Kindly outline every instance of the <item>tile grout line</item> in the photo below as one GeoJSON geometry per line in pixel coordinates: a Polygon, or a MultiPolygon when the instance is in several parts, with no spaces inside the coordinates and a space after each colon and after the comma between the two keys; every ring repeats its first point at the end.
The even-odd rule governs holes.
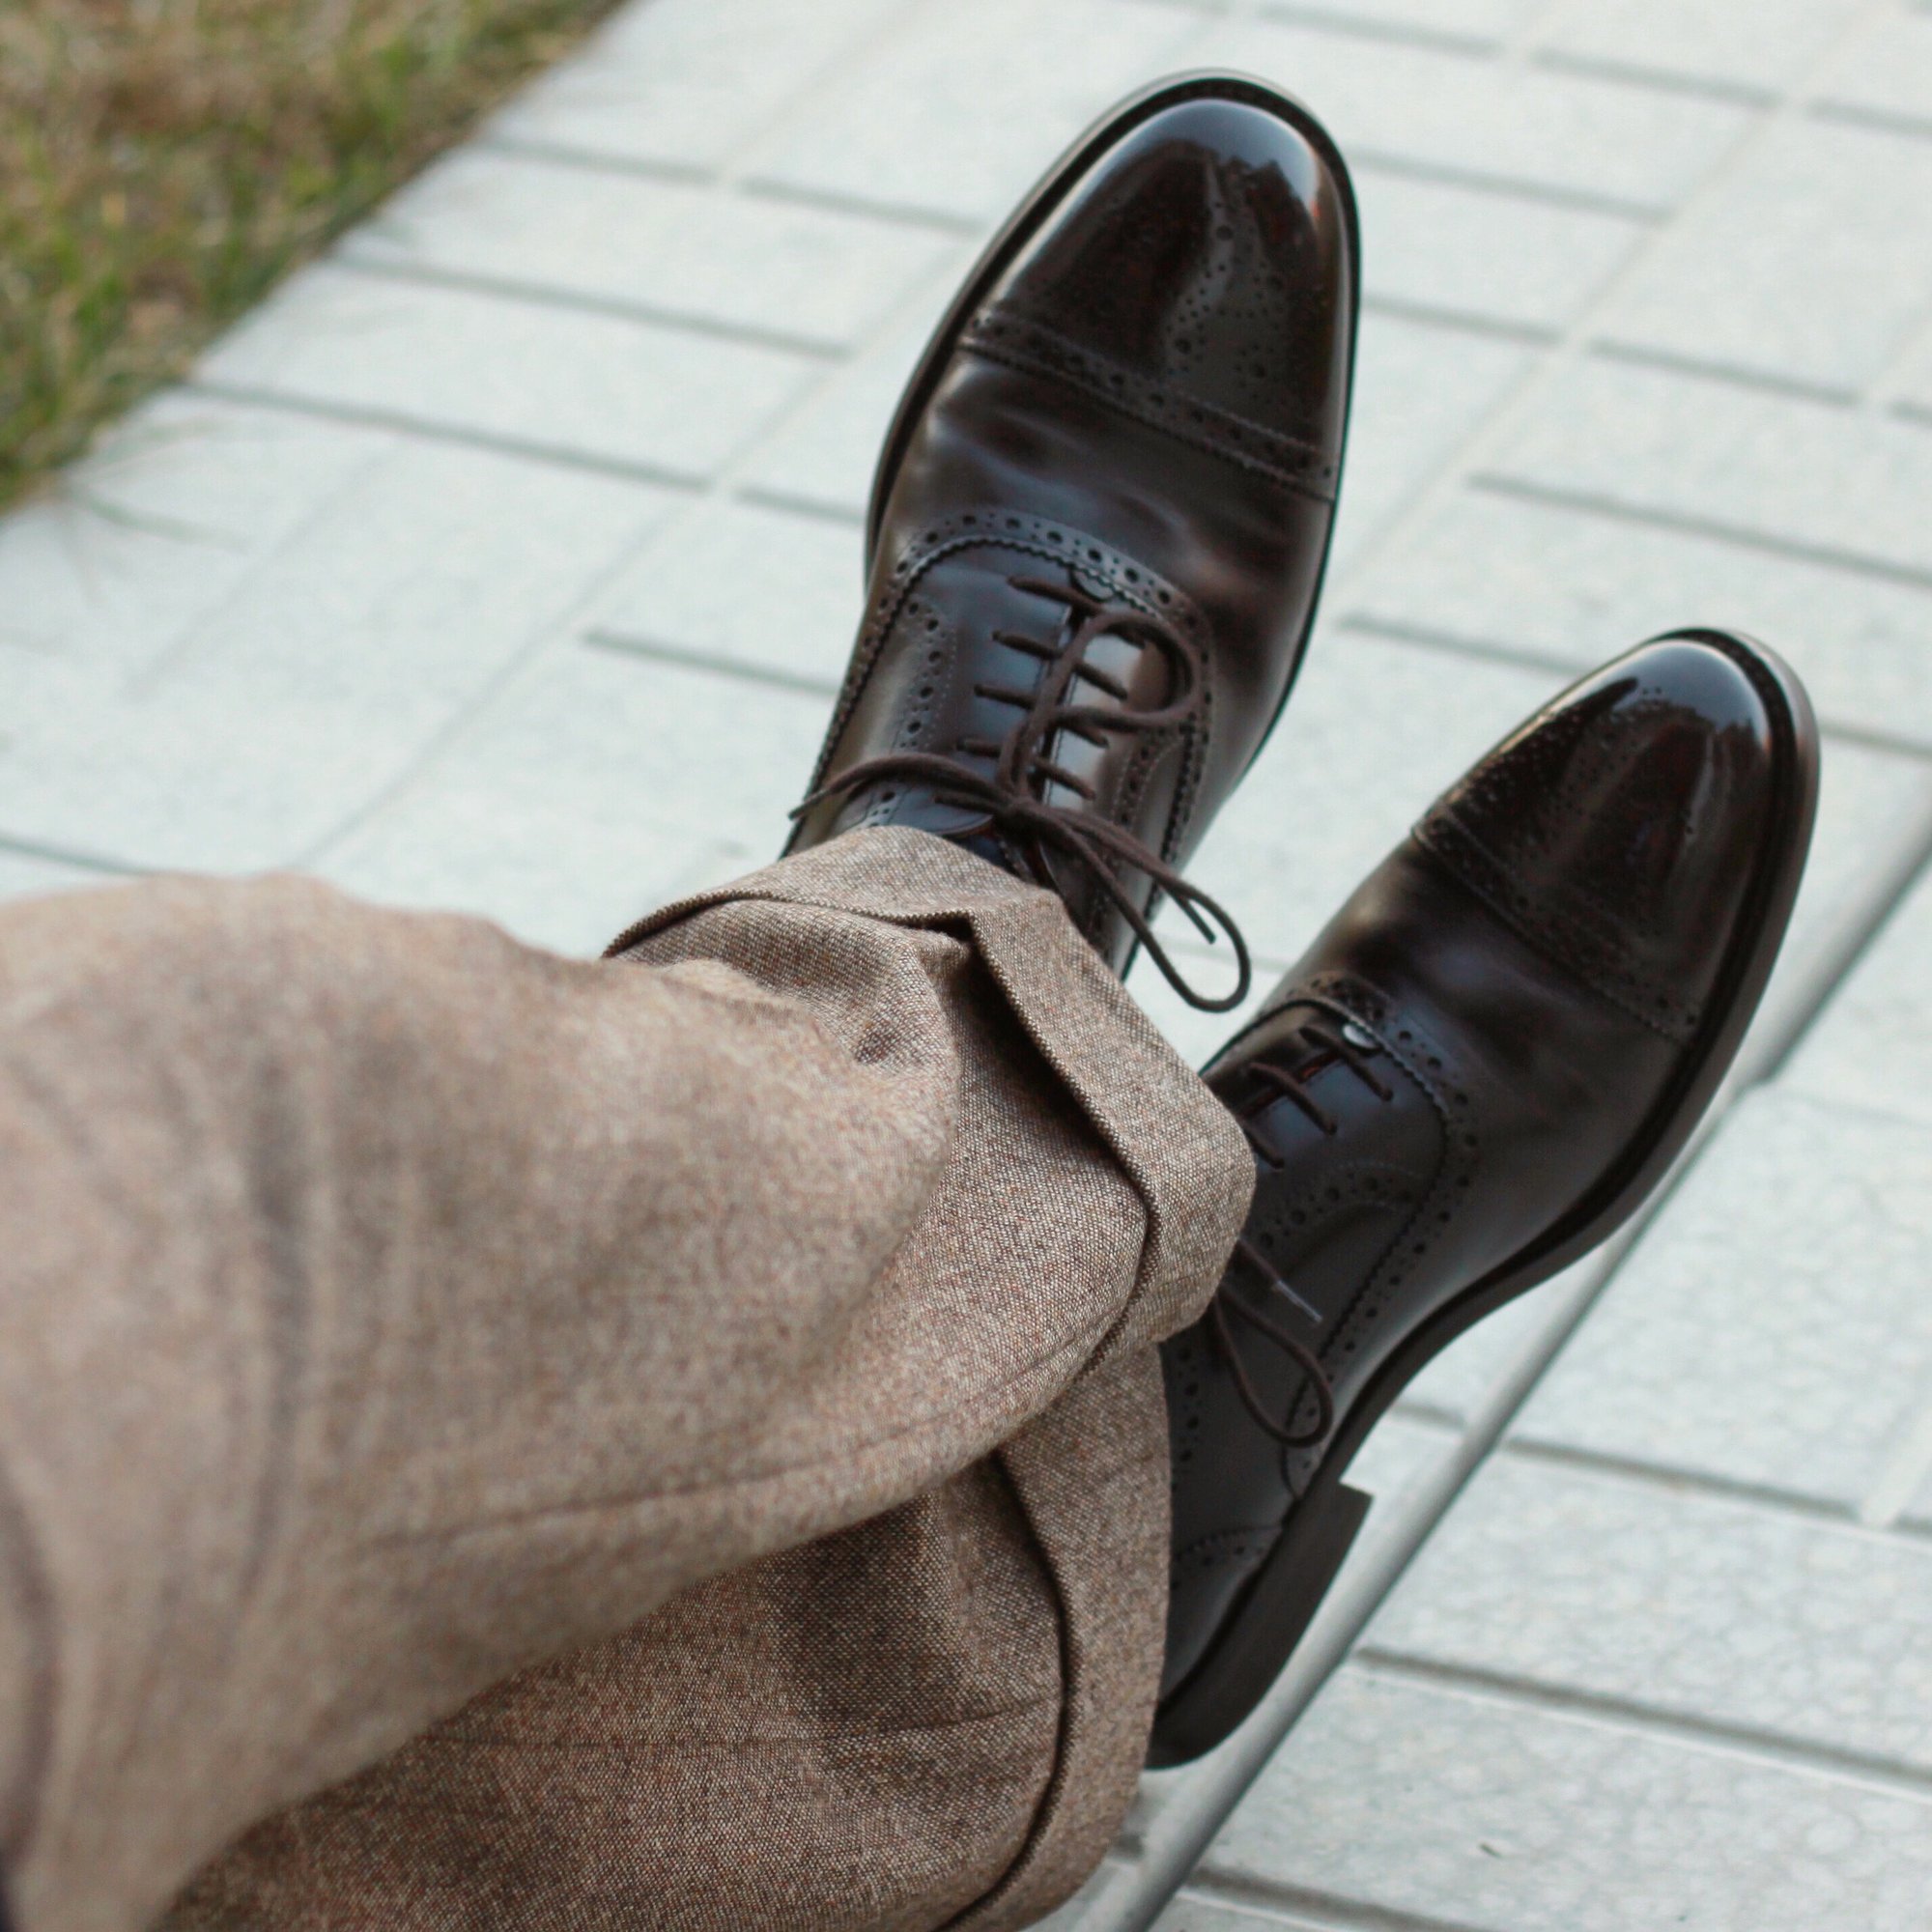
{"type": "MultiPolygon", "coordinates": [[[[313,867],[429,778],[437,762],[463,738],[511,678],[553,649],[611,648],[614,639],[601,636],[598,616],[611,591],[664,547],[680,540],[691,525],[717,505],[730,501],[749,469],[849,373],[893,339],[909,313],[933,303],[933,291],[950,289],[957,277],[957,261],[945,261],[915,281],[838,363],[825,364],[707,476],[675,480],[683,500],[584,584],[562,617],[510,662],[476,698],[425,743],[404,772],[309,846],[297,863],[313,867]]],[[[720,664],[697,667],[712,675],[729,677],[732,668],[720,664]]],[[[260,400],[271,408],[281,400],[270,394],[260,400]]],[[[626,654],[641,658],[651,654],[631,648],[626,654]]],[[[660,483],[667,479],[639,476],[636,480],[660,483]]]]}
{"type": "Polygon", "coordinates": [[[1705,1720],[1622,1696],[1589,1691],[1534,1678],[1365,1645],[1350,1659],[1350,1668],[1372,1678],[1446,1687],[1511,1709],[1527,1708],[1577,1721],[1592,1722],[1625,1736],[1634,1732],[1661,1736],[1757,1768],[1771,1768],[1883,1794],[1932,1809],[1932,1770],[1898,1759],[1880,1758],[1809,1743],[1768,1728],[1705,1720]]]}
{"type": "Polygon", "coordinates": [[[1892,1450],[1858,1512],[1860,1522],[1874,1530],[1890,1530],[1900,1521],[1932,1473],[1932,1388],[1920,1392],[1923,1399],[1916,1422],[1908,1427],[1892,1450]]]}
{"type": "Polygon", "coordinates": [[[839,364],[850,358],[851,345],[824,336],[799,334],[713,315],[469,270],[441,267],[430,262],[362,252],[353,230],[327,257],[327,266],[336,271],[368,279],[472,295],[523,306],[612,320],[657,330],[762,349],[802,360],[839,364]]]}
{"type": "Polygon", "coordinates": [[[811,67],[769,122],[716,173],[717,185],[729,190],[739,187],[798,124],[816,111],[821,102],[820,86],[849,63],[856,50],[862,59],[875,58],[880,49],[910,36],[923,17],[940,14],[948,0],[911,0],[911,5],[877,6],[861,26],[839,40],[837,50],[811,67]],[[873,31],[881,19],[887,21],[882,31],[873,31]]]}
{"type": "MultiPolygon", "coordinates": [[[[1473,637],[1379,615],[1373,608],[1360,608],[1336,621],[1336,630],[1490,665],[1510,666],[1562,679],[1566,685],[1589,673],[1591,666],[1557,653],[1484,637],[1473,637]]],[[[1932,763],[1932,733],[1920,741],[1839,719],[1820,718],[1820,730],[1829,742],[1842,743],[1920,763],[1932,763]]],[[[1927,605],[1928,625],[1932,625],[1932,602],[1927,605]]]]}
{"type": "MultiPolygon", "coordinates": [[[[1705,173],[1668,217],[1642,236],[1550,349],[1432,477],[1426,479],[1385,522],[1337,583],[1326,593],[1332,608],[1345,614],[1350,602],[1389,556],[1410,543],[1441,505],[1452,499],[1518,432],[1561,378],[1591,354],[1597,330],[1629,286],[1663,245],[1665,240],[1731,180],[1775,128],[1787,123],[1800,112],[1801,97],[1794,93],[1746,121],[1730,147],[1705,173]]],[[[1843,43],[1889,0],[1865,0],[1865,6],[1846,22],[1835,44],[1843,43]]],[[[1512,51],[1517,62],[1526,59],[1531,41],[1526,33],[1512,51]]]]}
{"type": "Polygon", "coordinates": [[[1187,1889],[1215,1904],[1226,1904],[1282,1928],[1282,1932],[1494,1932],[1494,1928],[1400,1909],[1378,1906],[1314,1888],[1272,1882],[1255,1875],[1208,1868],[1197,1874],[1187,1889]]]}

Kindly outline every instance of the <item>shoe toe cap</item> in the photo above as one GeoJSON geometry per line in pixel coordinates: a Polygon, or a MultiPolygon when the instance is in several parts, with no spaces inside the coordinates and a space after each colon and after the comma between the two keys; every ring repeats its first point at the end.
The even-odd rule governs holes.
{"type": "Polygon", "coordinates": [[[1688,1037],[1719,971],[1780,813],[1788,810],[1799,744],[1811,730],[1802,692],[1770,655],[1721,633],[1686,633],[1654,639],[1579,682],[1481,762],[1434,808],[1419,832],[1422,838],[1542,947],[1662,1030],[1688,1037]]]}
{"type": "Polygon", "coordinates": [[[1094,163],[1065,206],[1009,271],[997,295],[1003,307],[1060,331],[1084,348],[1277,434],[1329,445],[1339,440],[1346,410],[1355,259],[1352,195],[1338,156],[1293,105],[1255,83],[1203,79],[1203,93],[1162,108],[1094,163]]]}

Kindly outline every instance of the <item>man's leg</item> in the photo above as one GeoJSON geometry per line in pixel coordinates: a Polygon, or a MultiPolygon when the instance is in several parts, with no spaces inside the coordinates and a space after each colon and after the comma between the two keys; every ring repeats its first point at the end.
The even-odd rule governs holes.
{"type": "MultiPolygon", "coordinates": [[[[662,921],[628,964],[580,965],[528,952],[476,922],[378,913],[303,884],[169,884],[23,905],[0,917],[0,1757],[3,1851],[22,1932],[136,1924],[249,1820],[354,1772],[518,1668],[619,1630],[708,1577],[590,1677],[602,1699],[547,1701],[541,1669],[428,1740],[430,1754],[490,1742],[475,1781],[432,1784],[440,1837],[408,1836],[414,1924],[554,1923],[557,1816],[520,1839],[514,1801],[536,1780],[656,1819],[661,1861],[614,1874],[635,1922],[704,1924],[668,1897],[836,1881],[862,1889],[843,1923],[927,1923],[1025,1861],[1038,1813],[1101,1843],[1126,1795],[1157,1678],[1165,1476],[1151,1343],[1199,1306],[1240,1220],[1249,1164],[1231,1124],[1149,1029],[1050,897],[921,834],[884,831],[838,842],[662,921]],[[737,1833],[710,1833],[720,1782],[742,1796],[762,1760],[772,1804],[737,1833]],[[1107,1604],[1108,1552],[1146,1564],[1150,1588],[1107,1604]],[[477,1857],[514,1850],[487,1902],[474,1891],[477,1857]]],[[[324,1889],[293,1922],[373,1922],[324,1889]]],[[[350,1835],[363,1870],[384,1842],[380,1809],[350,1835]]]]}

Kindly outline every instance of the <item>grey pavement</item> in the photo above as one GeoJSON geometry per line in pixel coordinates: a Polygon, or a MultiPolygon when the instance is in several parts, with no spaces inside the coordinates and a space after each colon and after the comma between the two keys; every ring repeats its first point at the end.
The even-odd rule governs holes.
{"type": "MultiPolygon", "coordinates": [[[[1445,781],[1569,675],[1661,627],[1702,620],[1763,635],[1806,674],[1828,728],[1822,827],[1792,944],[1721,1106],[1643,1227],[1473,1334],[1421,1378],[1356,1464],[1378,1504],[1312,1636],[1253,1723],[1201,1766],[1150,1777],[1122,1844],[1057,1923],[1065,1932],[1921,1932],[1932,1920],[1932,6],[1890,0],[640,0],[250,319],[45,500],[0,524],[0,895],[55,890],[159,868],[307,867],[379,899],[476,909],[533,941],[585,952],[648,905],[766,860],[809,767],[859,611],[861,510],[883,420],[926,329],[981,238],[1042,164],[1117,93],[1172,69],[1231,62],[1285,83],[1331,121],[1359,173],[1368,287],[1354,443],[1321,634],[1286,722],[1198,867],[1279,965],[1445,781]]],[[[1222,1036],[1143,972],[1133,987],[1190,1055],[1222,1036]]]]}

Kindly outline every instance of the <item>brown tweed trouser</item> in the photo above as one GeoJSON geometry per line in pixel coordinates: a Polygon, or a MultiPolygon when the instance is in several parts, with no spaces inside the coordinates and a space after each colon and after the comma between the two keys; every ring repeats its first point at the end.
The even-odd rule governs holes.
{"type": "Polygon", "coordinates": [[[1206,1301],[1244,1212],[1251,1164],[1238,1133],[1073,932],[1057,901],[923,834],[865,831],[643,923],[610,964],[549,957],[469,919],[378,912],[301,881],[156,883],[21,903],[0,913],[0,1850],[21,1932],[321,1928],[395,1932],[1018,1926],[1050,1910],[1097,1861],[1130,1798],[1152,1703],[1163,1622],[1167,1472],[1155,1343],[1206,1301]]]}

